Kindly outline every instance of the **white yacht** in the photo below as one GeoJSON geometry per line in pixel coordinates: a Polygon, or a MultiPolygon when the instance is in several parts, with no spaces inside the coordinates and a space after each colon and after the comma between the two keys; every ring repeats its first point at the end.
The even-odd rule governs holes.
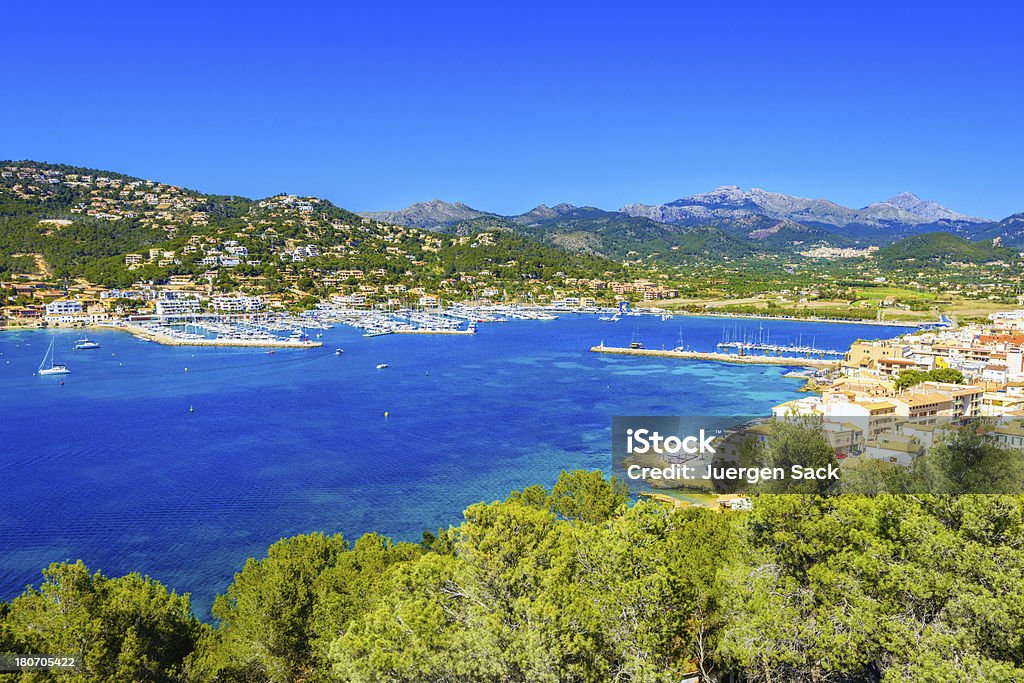
{"type": "Polygon", "coordinates": [[[80,350],[97,349],[101,347],[99,343],[84,336],[80,339],[76,340],[75,344],[73,348],[76,350],[80,350]]]}
{"type": "Polygon", "coordinates": [[[70,370],[65,365],[56,363],[54,356],[54,339],[51,337],[51,342],[37,371],[38,375],[50,375],[69,374],[70,370]]]}

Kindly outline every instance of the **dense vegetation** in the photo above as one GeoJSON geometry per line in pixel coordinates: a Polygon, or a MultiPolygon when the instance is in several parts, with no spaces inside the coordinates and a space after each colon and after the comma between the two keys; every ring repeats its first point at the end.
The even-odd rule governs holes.
{"type": "Polygon", "coordinates": [[[1003,247],[993,246],[992,241],[972,241],[947,233],[938,232],[907,237],[879,250],[875,258],[880,263],[890,265],[909,265],[930,262],[940,263],[958,262],[980,264],[998,261],[1012,262],[1018,260],[1018,254],[1015,250],[1003,247]]]}
{"type": "Polygon", "coordinates": [[[594,255],[580,255],[501,230],[482,235],[480,230],[462,237],[432,237],[421,231],[379,224],[320,199],[278,196],[261,201],[212,195],[95,170],[28,162],[0,162],[0,166],[18,168],[0,181],[0,277],[30,272],[48,279],[79,278],[110,287],[126,287],[138,281],[166,282],[173,275],[199,276],[215,270],[217,287],[225,291],[244,285],[253,291],[270,293],[327,294],[322,280],[338,270],[361,270],[378,285],[399,284],[437,288],[443,279],[454,294],[471,288],[459,283],[462,275],[510,288],[567,277],[619,276],[622,265],[594,255]],[[202,261],[207,253],[222,254],[222,244],[229,240],[248,250],[241,263],[227,267],[202,261]],[[126,253],[148,254],[150,247],[174,254],[171,258],[145,258],[141,264],[126,265],[126,253]],[[317,253],[295,260],[288,253],[296,247],[316,246],[317,253]],[[72,176],[51,175],[58,171],[72,176]]]}
{"type": "Polygon", "coordinates": [[[943,382],[950,383],[959,384],[964,382],[964,376],[960,371],[952,368],[937,368],[929,371],[911,370],[901,371],[895,381],[895,389],[900,390],[905,389],[925,381],[943,382]]]}
{"type": "MultiPolygon", "coordinates": [[[[880,317],[928,321],[942,311],[962,319],[985,316],[983,310],[956,309],[962,299],[1000,305],[1014,304],[1024,286],[1016,252],[984,242],[971,242],[949,234],[925,234],[899,241],[871,255],[860,244],[815,225],[752,216],[715,225],[676,225],[590,207],[542,206],[519,216],[496,216],[457,206],[438,232],[395,226],[351,213],[324,200],[279,195],[261,200],[212,195],[110,172],[33,162],[0,162],[0,280],[19,273],[60,286],[66,278],[126,289],[142,282],[167,283],[172,276],[187,276],[199,287],[209,284],[215,291],[273,295],[286,305],[307,306],[328,295],[365,292],[370,304],[396,298],[414,304],[422,292],[447,300],[496,299],[543,302],[570,295],[591,296],[606,304],[621,296],[638,301],[644,292],[613,287],[609,282],[653,282],[689,301],[666,304],[690,310],[869,320],[880,317]],[[248,253],[232,264],[219,260],[229,241],[248,253]],[[141,263],[126,263],[125,254],[141,254],[141,263]],[[297,250],[317,248],[293,258],[297,250]],[[362,273],[339,277],[339,271],[362,273]]],[[[1007,239],[1019,217],[1011,217],[998,236],[1007,239]]]]}
{"type": "Polygon", "coordinates": [[[621,213],[604,211],[590,207],[570,207],[551,216],[527,214],[512,218],[485,216],[447,226],[446,230],[455,234],[469,234],[484,229],[501,228],[540,243],[556,246],[578,254],[594,254],[618,261],[643,260],[665,265],[682,265],[694,257],[727,257],[736,258],[754,255],[758,250],[755,244],[712,227],[686,228],[659,223],[650,219],[630,216],[621,213]]]}
{"type": "MultiPolygon", "coordinates": [[[[425,534],[421,544],[396,543],[372,533],[350,544],[341,537],[313,534],[281,540],[261,559],[250,559],[214,606],[215,627],[188,616],[188,600],[136,575],[115,579],[92,575],[80,564],[51,566],[41,586],[0,607],[0,650],[20,652],[84,651],[86,668],[66,680],[177,681],[678,681],[691,671],[709,682],[732,674],[742,681],[1008,681],[1024,679],[1024,498],[1007,496],[874,496],[760,495],[748,513],[719,513],[703,508],[675,509],[650,500],[628,505],[625,488],[596,472],[565,473],[550,491],[534,485],[498,503],[472,505],[460,527],[425,534]]],[[[47,680],[43,674],[27,674],[19,680],[47,680]]]]}

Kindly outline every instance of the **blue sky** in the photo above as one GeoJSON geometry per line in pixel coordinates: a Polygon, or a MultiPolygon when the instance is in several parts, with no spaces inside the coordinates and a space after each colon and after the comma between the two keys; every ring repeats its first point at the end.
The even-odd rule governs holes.
{"type": "Polygon", "coordinates": [[[263,196],[283,191],[321,196],[354,210],[394,208],[438,197],[508,214],[562,201],[613,208],[632,202],[656,203],[730,184],[831,199],[856,207],[908,190],[966,213],[998,218],[1024,209],[1024,3],[625,2],[295,3],[77,3],[11,3],[4,7],[5,40],[0,95],[0,157],[62,162],[115,170],[217,193],[263,196]]]}

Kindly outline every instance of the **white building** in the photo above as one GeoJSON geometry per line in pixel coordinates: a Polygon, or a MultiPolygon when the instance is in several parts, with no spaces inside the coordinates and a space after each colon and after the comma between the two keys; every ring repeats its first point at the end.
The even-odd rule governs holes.
{"type": "Polygon", "coordinates": [[[331,297],[332,302],[342,305],[364,305],[366,302],[366,298],[364,294],[360,293],[354,293],[346,295],[337,295],[331,297]]]}
{"type": "Polygon", "coordinates": [[[46,311],[47,315],[70,315],[79,314],[83,312],[82,302],[73,300],[58,300],[46,304],[46,311]]]}
{"type": "Polygon", "coordinates": [[[200,312],[200,303],[198,299],[190,297],[188,298],[162,298],[157,300],[155,305],[157,315],[165,316],[188,315],[200,312]]]}
{"type": "Polygon", "coordinates": [[[210,302],[213,309],[220,312],[252,312],[262,310],[263,306],[263,301],[258,297],[237,296],[235,297],[214,297],[210,302]]]}

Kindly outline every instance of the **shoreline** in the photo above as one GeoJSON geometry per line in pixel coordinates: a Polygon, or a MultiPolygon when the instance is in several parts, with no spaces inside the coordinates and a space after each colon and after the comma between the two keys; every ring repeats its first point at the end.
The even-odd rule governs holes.
{"type": "Polygon", "coordinates": [[[718,362],[745,365],[770,365],[808,367],[816,369],[825,369],[829,370],[839,368],[840,360],[833,360],[806,358],[794,358],[759,356],[743,356],[713,352],[657,350],[653,349],[635,349],[620,347],[594,346],[589,349],[590,352],[601,353],[613,355],[623,355],[659,357],[718,362]]]}

